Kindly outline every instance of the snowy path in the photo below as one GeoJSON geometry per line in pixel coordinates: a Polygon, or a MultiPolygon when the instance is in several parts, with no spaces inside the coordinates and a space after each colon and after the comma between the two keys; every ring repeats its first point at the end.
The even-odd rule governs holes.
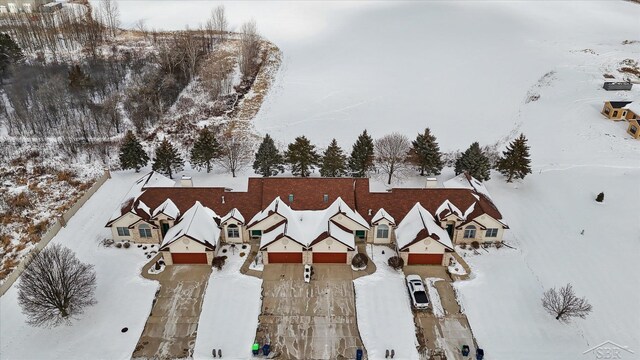
{"type": "Polygon", "coordinates": [[[384,359],[385,350],[394,348],[397,359],[418,359],[417,342],[415,331],[415,326],[403,273],[391,269],[387,263],[388,258],[396,254],[390,248],[383,246],[374,246],[372,256],[370,246],[367,246],[367,252],[375,263],[377,268],[375,273],[354,280],[358,325],[363,342],[367,350],[370,359],[384,359]]]}
{"type": "Polygon", "coordinates": [[[28,326],[17,302],[17,290],[14,285],[0,300],[0,359],[129,359],[141,333],[150,310],[158,283],[142,278],[139,274],[142,267],[147,260],[138,248],[127,249],[105,248],[98,244],[102,239],[110,237],[110,231],[103,226],[132,184],[142,175],[131,172],[117,172],[97,191],[50,243],[59,243],[72,249],[80,260],[94,265],[97,274],[96,305],[88,308],[71,326],[62,326],[51,329],[36,328],[28,326]],[[123,327],[128,327],[127,333],[120,332],[123,327]]]}
{"type": "Polygon", "coordinates": [[[239,271],[247,256],[239,257],[239,250],[236,249],[233,255],[230,250],[227,254],[228,258],[226,263],[222,270],[213,269],[206,291],[199,322],[194,352],[193,359],[210,359],[212,349],[221,349],[225,359],[251,359],[251,347],[255,338],[261,306],[261,280],[254,277],[243,275],[239,271]]]}

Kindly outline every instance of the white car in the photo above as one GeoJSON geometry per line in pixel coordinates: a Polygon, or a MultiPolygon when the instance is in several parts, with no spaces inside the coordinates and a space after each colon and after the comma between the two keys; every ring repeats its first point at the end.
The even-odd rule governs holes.
{"type": "Polygon", "coordinates": [[[429,307],[429,301],[427,293],[423,283],[419,275],[407,275],[406,277],[407,285],[414,308],[419,309],[425,309],[429,307]]]}

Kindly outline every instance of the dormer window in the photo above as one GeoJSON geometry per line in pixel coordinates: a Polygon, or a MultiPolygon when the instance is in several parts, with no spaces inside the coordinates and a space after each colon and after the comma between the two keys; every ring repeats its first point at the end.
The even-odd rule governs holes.
{"type": "Polygon", "coordinates": [[[239,233],[239,229],[237,225],[233,224],[231,224],[227,226],[227,237],[230,238],[238,238],[240,237],[239,233]]]}
{"type": "Polygon", "coordinates": [[[294,196],[293,194],[289,194],[288,199],[289,203],[292,203],[294,200],[294,196]]]}
{"type": "Polygon", "coordinates": [[[329,198],[329,195],[328,194],[324,194],[323,197],[323,202],[326,202],[324,203],[328,202],[329,198]]]}
{"type": "Polygon", "coordinates": [[[389,228],[388,226],[384,224],[381,224],[377,226],[377,228],[376,237],[385,239],[389,237],[389,228]]]}

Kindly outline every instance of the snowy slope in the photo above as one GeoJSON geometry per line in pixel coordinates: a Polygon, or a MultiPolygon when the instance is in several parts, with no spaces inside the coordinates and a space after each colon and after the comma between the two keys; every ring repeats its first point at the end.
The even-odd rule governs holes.
{"type": "Polygon", "coordinates": [[[105,248],[98,243],[111,235],[109,229],[104,228],[112,209],[118,206],[119,202],[140,175],[132,172],[114,174],[85,204],[50,243],[59,243],[72,249],[80,260],[95,265],[97,280],[96,305],[88,308],[72,325],[48,329],[28,326],[17,302],[17,289],[14,285],[0,299],[0,359],[129,359],[146,322],[158,284],[140,277],[140,270],[147,260],[142,251],[134,247],[129,249],[105,248]],[[123,327],[129,327],[126,333],[120,332],[123,327]]]}

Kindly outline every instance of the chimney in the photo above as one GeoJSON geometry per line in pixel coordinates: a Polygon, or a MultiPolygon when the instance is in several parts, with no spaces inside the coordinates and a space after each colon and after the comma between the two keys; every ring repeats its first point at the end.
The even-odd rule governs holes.
{"type": "Polygon", "coordinates": [[[438,185],[437,178],[433,177],[430,177],[426,179],[426,188],[437,188],[438,185]]]}
{"type": "Polygon", "coordinates": [[[221,198],[221,203],[224,204],[225,204],[225,198],[223,195],[221,198]]]}
{"type": "Polygon", "coordinates": [[[181,182],[181,187],[193,187],[193,182],[191,177],[183,176],[181,179],[180,184],[181,182]]]}

